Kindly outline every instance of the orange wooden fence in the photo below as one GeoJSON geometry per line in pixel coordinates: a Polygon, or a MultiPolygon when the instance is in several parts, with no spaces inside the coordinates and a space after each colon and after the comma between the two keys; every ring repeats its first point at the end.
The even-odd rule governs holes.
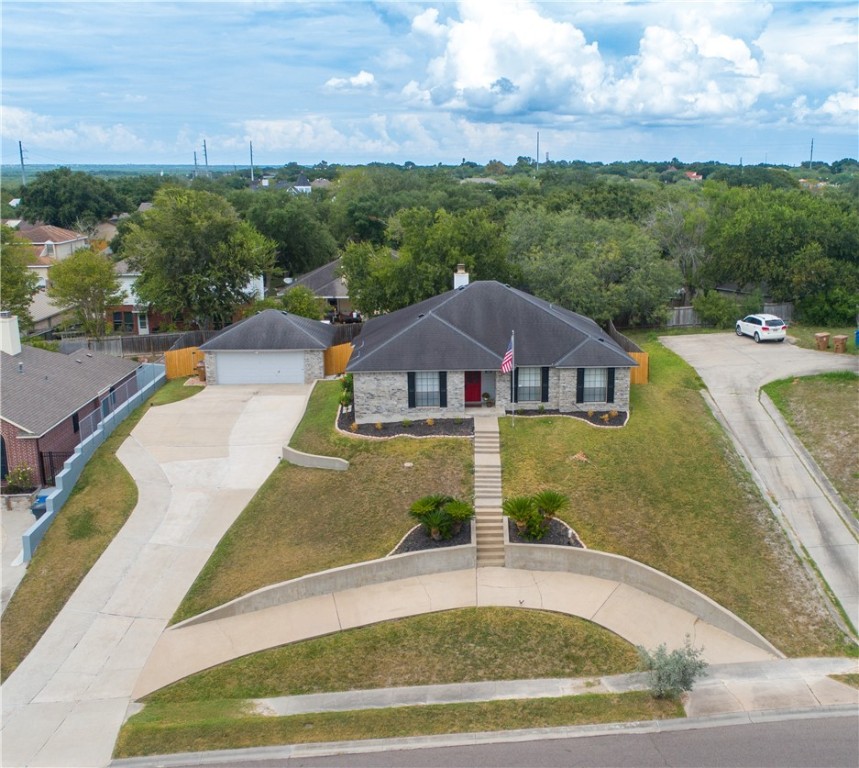
{"type": "Polygon", "coordinates": [[[352,352],[352,347],[351,343],[345,343],[330,347],[324,351],[324,373],[326,376],[333,375],[338,375],[344,373],[352,352]]]}
{"type": "Polygon", "coordinates": [[[629,356],[638,362],[638,366],[630,369],[630,384],[647,384],[649,379],[649,355],[645,352],[628,352],[629,356]]]}
{"type": "Polygon", "coordinates": [[[190,347],[173,351],[169,351],[165,353],[166,377],[168,380],[198,374],[197,365],[204,360],[204,353],[200,351],[197,347],[190,347]]]}

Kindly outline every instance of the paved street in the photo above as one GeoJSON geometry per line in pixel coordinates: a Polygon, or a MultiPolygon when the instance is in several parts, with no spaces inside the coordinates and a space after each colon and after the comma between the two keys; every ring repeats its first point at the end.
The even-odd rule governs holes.
{"type": "Polygon", "coordinates": [[[130,702],[131,690],[158,637],[219,540],[280,460],[282,450],[303,413],[310,386],[211,387],[189,399],[149,410],[117,454],[138,482],[139,498],[133,514],[31,653],[2,686],[2,766],[106,766],[130,702]]]}
{"type": "MultiPolygon", "coordinates": [[[[779,414],[764,395],[758,396],[759,387],[773,380],[838,370],[857,370],[857,357],[802,349],[787,343],[756,344],[750,339],[727,333],[664,337],[659,340],[694,367],[706,385],[717,416],[725,425],[738,451],[747,463],[765,498],[771,501],[789,532],[811,556],[855,628],[859,628],[859,544],[855,518],[843,509],[843,504],[833,493],[826,478],[819,475],[779,414]]],[[[856,412],[844,416],[856,424],[856,412]]]]}

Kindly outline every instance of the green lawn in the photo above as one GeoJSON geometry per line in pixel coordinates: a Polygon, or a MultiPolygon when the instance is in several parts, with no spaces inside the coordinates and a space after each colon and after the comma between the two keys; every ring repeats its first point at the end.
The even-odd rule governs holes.
{"type": "Polygon", "coordinates": [[[375,738],[399,738],[422,735],[494,731],[536,727],[547,728],[598,723],[660,720],[684,717],[683,706],[677,700],[657,700],[642,691],[622,694],[589,694],[570,697],[422,706],[308,714],[285,717],[267,717],[254,714],[242,702],[221,700],[183,704],[150,705],[130,719],[123,727],[115,748],[114,758],[182,752],[375,738]]]}
{"type": "Polygon", "coordinates": [[[655,341],[640,340],[650,357],[651,384],[632,388],[631,418],[624,429],[600,429],[570,418],[517,418],[514,427],[508,417],[501,426],[504,495],[530,494],[542,488],[554,488],[571,496],[571,508],[563,516],[588,547],[624,555],[659,569],[692,586],[739,615],[788,655],[842,654],[847,649],[785,537],[738,460],[729,441],[711,415],[699,393],[701,385],[693,369],[655,341]],[[572,459],[582,451],[588,458],[587,463],[572,459]]]}
{"type": "Polygon", "coordinates": [[[167,383],[123,421],[97,450],[83,471],[70,498],[61,510],[34,554],[23,579],[2,616],[0,631],[2,638],[2,655],[0,665],[3,681],[17,667],[34,646],[127,519],[137,502],[137,489],[135,483],[114,454],[149,407],[165,404],[189,397],[203,388],[184,386],[185,379],[177,379],[167,383]]]}
{"type": "Polygon", "coordinates": [[[159,704],[226,699],[256,698],[349,690],[476,681],[566,677],[586,677],[636,671],[639,661],[635,647],[608,630],[579,618],[548,612],[489,607],[471,608],[415,616],[354,629],[275,648],[236,659],[177,682],[148,696],[146,702],[159,704]]]}
{"type": "Polygon", "coordinates": [[[773,382],[763,387],[803,444],[807,448],[854,514],[859,514],[859,429],[857,425],[857,405],[859,401],[859,377],[856,373],[845,371],[800,378],[792,378],[773,382]]]}
{"type": "Polygon", "coordinates": [[[828,353],[834,353],[834,343],[831,338],[837,335],[847,335],[847,353],[855,355],[859,354],[859,350],[855,343],[855,326],[827,327],[808,325],[798,322],[790,322],[788,329],[788,336],[795,339],[797,346],[809,349],[818,349],[814,335],[816,333],[825,332],[830,334],[828,353]]]}

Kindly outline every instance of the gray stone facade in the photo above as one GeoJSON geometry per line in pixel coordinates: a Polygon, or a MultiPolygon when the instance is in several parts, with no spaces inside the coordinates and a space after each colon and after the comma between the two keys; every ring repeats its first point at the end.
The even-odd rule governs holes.
{"type": "MultiPolygon", "coordinates": [[[[355,415],[356,423],[397,422],[407,419],[415,421],[431,418],[454,418],[467,416],[464,399],[465,377],[463,371],[448,371],[447,376],[447,407],[408,407],[408,378],[405,372],[357,372],[353,374],[355,415]]],[[[576,403],[577,368],[565,369],[549,369],[549,402],[517,402],[514,408],[524,410],[555,410],[565,413],[593,411],[600,412],[613,410],[629,411],[630,368],[615,368],[615,395],[613,403],[576,403]]],[[[495,385],[496,407],[511,411],[511,374],[496,373],[495,385]]]]}
{"type": "Polygon", "coordinates": [[[304,382],[308,384],[320,379],[324,378],[324,352],[321,350],[306,350],[304,353],[304,382]]]}

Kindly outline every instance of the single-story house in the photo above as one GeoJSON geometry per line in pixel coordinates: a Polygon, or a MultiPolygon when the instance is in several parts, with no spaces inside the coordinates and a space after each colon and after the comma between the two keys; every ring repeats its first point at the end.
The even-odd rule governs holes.
{"type": "Polygon", "coordinates": [[[36,482],[48,486],[77,444],[91,433],[94,425],[87,422],[87,417],[97,410],[105,416],[137,391],[136,373],[139,363],[81,349],[69,355],[21,345],[17,318],[4,311],[0,316],[0,352],[3,393],[0,402],[0,455],[4,481],[8,470],[23,465],[33,468],[36,482]]]}
{"type": "Polygon", "coordinates": [[[270,308],[237,323],[199,347],[205,354],[206,379],[211,384],[284,384],[309,383],[324,376],[324,351],[332,345],[336,331],[331,325],[270,308]]]}
{"type": "Polygon", "coordinates": [[[356,340],[347,371],[353,375],[355,420],[358,424],[420,419],[464,417],[469,407],[481,405],[484,393],[501,408],[535,410],[541,408],[563,412],[629,410],[630,369],[637,365],[595,321],[495,281],[476,281],[406,308],[369,320],[356,340]],[[502,362],[513,338],[512,370],[502,373],[502,362]]]}
{"type": "Polygon", "coordinates": [[[297,278],[285,289],[283,293],[299,285],[307,287],[318,297],[326,301],[332,313],[342,315],[349,315],[353,311],[346,282],[340,274],[341,259],[337,259],[297,278]]]}

